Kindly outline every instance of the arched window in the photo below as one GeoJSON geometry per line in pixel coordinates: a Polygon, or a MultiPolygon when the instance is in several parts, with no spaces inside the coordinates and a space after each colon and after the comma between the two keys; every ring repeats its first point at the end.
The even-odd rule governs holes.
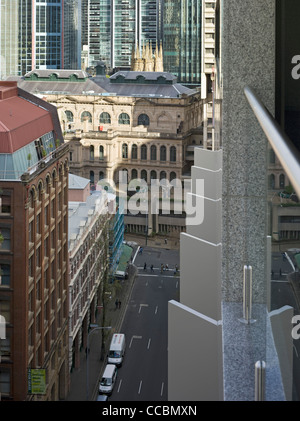
{"type": "Polygon", "coordinates": [[[99,160],[103,160],[104,158],[104,149],[103,145],[100,145],[99,148],[99,160]]]}
{"type": "Polygon", "coordinates": [[[172,162],[176,162],[176,148],[175,146],[171,146],[170,151],[170,161],[172,162]]]}
{"type": "Polygon", "coordinates": [[[94,147],[92,144],[90,147],[90,160],[94,160],[94,147]]]}
{"type": "Polygon", "coordinates": [[[43,186],[42,182],[39,182],[38,187],[38,201],[40,201],[41,203],[42,199],[43,186]]]}
{"type": "Polygon", "coordinates": [[[111,122],[111,118],[110,114],[106,112],[102,112],[100,115],[99,122],[101,124],[110,124],[111,122]]]}
{"type": "Polygon", "coordinates": [[[125,142],[122,146],[122,158],[124,159],[128,159],[128,146],[125,142]]]}
{"type": "Polygon", "coordinates": [[[85,121],[86,119],[87,117],[88,119],[88,120],[91,124],[92,122],[92,116],[90,112],[86,111],[84,111],[81,115],[81,122],[85,121]]]}
{"type": "Polygon", "coordinates": [[[150,159],[153,160],[157,160],[157,149],[155,145],[152,145],[150,151],[150,159]]]}
{"type": "Polygon", "coordinates": [[[138,118],[138,125],[140,125],[149,126],[150,122],[149,118],[147,114],[140,114],[138,118]]]}
{"type": "Polygon", "coordinates": [[[121,171],[121,175],[119,172],[119,178],[120,176],[119,181],[123,180],[122,181],[123,183],[127,183],[128,181],[128,170],[127,168],[123,168],[121,171]]]}
{"type": "Polygon", "coordinates": [[[280,174],[279,179],[279,184],[281,189],[284,189],[285,185],[285,176],[284,174],[280,174]]]}
{"type": "Polygon", "coordinates": [[[166,148],[165,146],[161,146],[160,149],[160,161],[166,161],[166,148]]]}
{"type": "Polygon", "coordinates": [[[146,170],[142,170],[141,173],[141,178],[147,182],[147,171],[146,170]]]}
{"type": "Polygon", "coordinates": [[[136,144],[133,144],[131,150],[131,158],[133,159],[137,159],[137,151],[138,149],[136,144]]]}
{"type": "Polygon", "coordinates": [[[269,186],[271,189],[275,189],[275,178],[274,174],[271,174],[269,177],[269,186]]]}
{"type": "Polygon", "coordinates": [[[131,174],[131,179],[137,179],[138,175],[137,170],[136,169],[132,169],[131,174]]]}
{"type": "Polygon", "coordinates": [[[269,152],[269,163],[271,164],[275,164],[275,153],[273,149],[270,149],[269,152]]]}
{"type": "Polygon", "coordinates": [[[90,182],[93,183],[94,183],[94,171],[90,171],[90,182]]]}
{"type": "Polygon", "coordinates": [[[118,120],[119,124],[129,125],[130,123],[130,118],[128,114],[126,113],[121,113],[118,120]]]}
{"type": "Polygon", "coordinates": [[[157,174],[155,170],[151,170],[150,177],[151,181],[152,179],[156,179],[157,178],[157,174]]]}
{"type": "Polygon", "coordinates": [[[176,180],[176,173],[172,171],[170,174],[170,181],[174,180],[175,178],[176,180]]]}
{"type": "Polygon", "coordinates": [[[141,160],[147,160],[147,147],[146,145],[142,145],[141,148],[141,160]]]}
{"type": "Polygon", "coordinates": [[[166,172],[165,171],[161,171],[160,174],[160,180],[168,178],[167,177],[166,172]]]}
{"type": "Polygon", "coordinates": [[[67,110],[65,112],[66,117],[68,122],[72,122],[74,121],[73,118],[74,120],[73,113],[71,111],[67,110]]]}
{"type": "Polygon", "coordinates": [[[99,173],[99,180],[100,180],[104,179],[104,173],[105,172],[101,171],[99,173]]]}

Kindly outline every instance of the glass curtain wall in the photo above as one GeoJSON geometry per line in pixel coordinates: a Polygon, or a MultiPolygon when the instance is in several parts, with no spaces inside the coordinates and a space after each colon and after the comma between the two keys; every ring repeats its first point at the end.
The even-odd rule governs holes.
{"type": "Polygon", "coordinates": [[[35,60],[33,63],[33,67],[41,69],[51,68],[56,69],[62,68],[61,54],[63,50],[62,45],[62,41],[63,37],[62,32],[62,0],[39,0],[35,1],[35,60]]]}
{"type": "Polygon", "coordinates": [[[89,65],[93,65],[96,61],[103,60],[108,69],[129,67],[131,63],[132,48],[138,43],[140,47],[147,42],[151,41],[153,52],[156,46],[156,42],[162,40],[161,30],[162,26],[162,0],[154,0],[150,1],[142,0],[90,0],[89,5],[89,65]]]}
{"type": "Polygon", "coordinates": [[[63,39],[64,45],[64,57],[63,57],[65,69],[81,69],[81,0],[64,0],[64,35],[63,39]]]}
{"type": "Polygon", "coordinates": [[[10,75],[17,75],[18,69],[18,4],[17,0],[0,0],[0,79],[4,79],[10,75]]]}
{"type": "Polygon", "coordinates": [[[89,29],[88,33],[89,41],[89,51],[90,65],[99,60],[104,60],[108,68],[109,67],[111,58],[111,51],[112,47],[111,42],[111,28],[112,6],[113,1],[107,0],[90,0],[89,5],[89,29]]]}
{"type": "Polygon", "coordinates": [[[32,0],[19,0],[19,15],[18,19],[19,33],[18,39],[19,47],[18,72],[18,75],[24,75],[32,69],[32,0]]]}
{"type": "Polygon", "coordinates": [[[164,70],[172,73],[176,75],[180,83],[191,84],[200,84],[201,78],[201,1],[193,0],[182,0],[179,2],[175,0],[165,0],[164,5],[163,17],[164,25],[163,43],[164,63],[164,70]]]}
{"type": "Polygon", "coordinates": [[[134,0],[127,0],[125,3],[124,0],[115,0],[114,3],[112,33],[113,52],[112,63],[112,68],[119,67],[128,67],[130,63],[130,59],[135,39],[136,19],[136,1],[134,0]]]}

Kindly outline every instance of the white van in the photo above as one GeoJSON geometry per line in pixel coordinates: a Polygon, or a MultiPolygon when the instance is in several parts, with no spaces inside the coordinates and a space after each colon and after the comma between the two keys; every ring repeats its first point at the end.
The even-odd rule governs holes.
{"type": "Polygon", "coordinates": [[[126,347],[125,340],[125,334],[117,333],[113,335],[108,354],[108,363],[118,365],[116,366],[121,366],[122,364],[125,352],[125,345],[126,347]]]}
{"type": "Polygon", "coordinates": [[[102,378],[99,384],[99,393],[109,395],[111,395],[112,392],[116,381],[117,373],[117,367],[113,364],[107,364],[103,373],[102,378]]]}
{"type": "Polygon", "coordinates": [[[128,278],[128,272],[126,271],[116,271],[114,277],[115,275],[115,279],[120,280],[124,280],[128,278]]]}

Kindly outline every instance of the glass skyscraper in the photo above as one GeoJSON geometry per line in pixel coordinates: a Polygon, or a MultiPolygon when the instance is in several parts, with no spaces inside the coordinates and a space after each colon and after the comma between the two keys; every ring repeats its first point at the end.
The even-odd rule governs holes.
{"type": "Polygon", "coordinates": [[[18,66],[18,0],[0,0],[0,79],[4,79],[6,75],[12,73],[17,74],[18,66]]]}
{"type": "Polygon", "coordinates": [[[198,0],[164,0],[163,17],[163,34],[164,70],[172,73],[177,76],[180,83],[191,84],[200,84],[201,78],[201,18],[202,2],[198,0]]]}
{"type": "Polygon", "coordinates": [[[62,44],[62,26],[63,0],[35,0],[34,12],[33,39],[33,68],[42,69],[51,68],[53,69],[62,68],[62,55],[63,51],[62,44]]]}
{"type": "Polygon", "coordinates": [[[64,7],[63,30],[63,68],[68,69],[81,69],[81,15],[82,11],[81,4],[81,0],[64,0],[63,7],[64,7]]]}
{"type": "Polygon", "coordinates": [[[90,0],[89,3],[89,65],[99,60],[103,60],[108,68],[112,69],[116,67],[129,67],[131,62],[132,49],[137,43],[140,47],[150,40],[154,49],[157,41],[159,43],[162,38],[161,29],[161,16],[162,0],[90,0]]]}
{"type": "Polygon", "coordinates": [[[0,33],[0,78],[4,79],[10,76],[23,75],[34,69],[81,69],[80,55],[81,41],[81,0],[0,0],[0,18],[1,22],[0,33]]]}

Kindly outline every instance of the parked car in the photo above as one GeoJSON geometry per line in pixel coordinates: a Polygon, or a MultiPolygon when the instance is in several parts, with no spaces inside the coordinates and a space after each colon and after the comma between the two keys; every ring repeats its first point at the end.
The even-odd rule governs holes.
{"type": "Polygon", "coordinates": [[[112,392],[116,381],[117,375],[117,368],[115,364],[107,364],[103,373],[99,386],[99,393],[102,394],[111,395],[112,392]]]}

